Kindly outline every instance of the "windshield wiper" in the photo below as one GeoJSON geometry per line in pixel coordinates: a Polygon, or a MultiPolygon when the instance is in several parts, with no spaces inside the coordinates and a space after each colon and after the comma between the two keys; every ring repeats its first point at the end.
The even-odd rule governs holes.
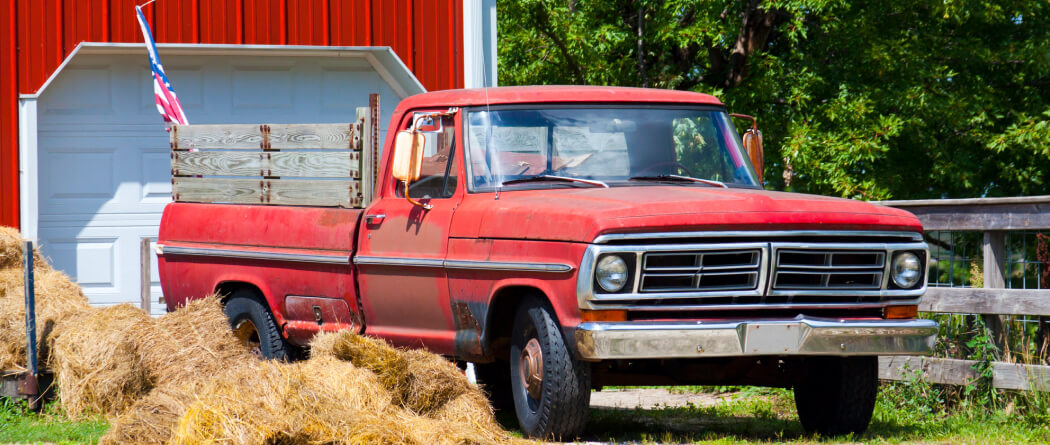
{"type": "Polygon", "coordinates": [[[542,174],[524,178],[516,179],[502,182],[500,187],[508,185],[532,182],[549,181],[557,181],[581,183],[605,188],[609,188],[608,184],[601,181],[576,178],[551,175],[542,174]]]}
{"type": "Polygon", "coordinates": [[[700,183],[716,187],[729,188],[726,184],[720,181],[676,175],[655,175],[653,176],[636,176],[628,178],[631,180],[645,180],[668,181],[682,181],[700,183]]]}

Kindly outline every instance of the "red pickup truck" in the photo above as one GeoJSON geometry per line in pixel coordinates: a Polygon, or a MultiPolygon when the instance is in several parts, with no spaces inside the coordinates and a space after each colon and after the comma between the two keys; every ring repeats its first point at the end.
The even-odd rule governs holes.
{"type": "MultiPolygon", "coordinates": [[[[317,205],[320,192],[299,192],[275,184],[292,174],[255,169],[263,177],[230,184],[187,169],[187,162],[211,155],[207,147],[189,150],[173,141],[174,202],[164,210],[158,245],[160,275],[168,310],[210,293],[222,294],[234,331],[266,358],[295,359],[318,331],[349,329],[406,347],[421,347],[462,362],[473,362],[496,407],[513,407],[524,433],[533,437],[575,437],[586,423],[590,391],[611,385],[763,385],[794,388],[800,421],[807,430],[831,434],[863,431],[869,423],[877,392],[877,355],[929,355],[939,328],[935,322],[917,318],[917,305],[926,288],[928,251],[918,219],[904,211],[851,200],[762,190],[759,133],[752,128],[742,140],[723,104],[711,95],[677,91],[600,87],[514,87],[431,92],[404,99],[393,113],[371,195],[337,181],[305,181],[353,193],[346,208],[317,205]],[[218,184],[205,199],[191,197],[210,184],[218,184]],[[241,187],[262,186],[266,196],[241,192],[241,187]]],[[[276,165],[291,159],[328,166],[344,160],[322,150],[293,153],[264,138],[260,157],[276,165]]],[[[368,156],[365,149],[346,158],[353,162],[368,156]]],[[[364,165],[350,179],[366,177],[364,165]]],[[[263,126],[270,139],[276,130],[263,126]]]]}

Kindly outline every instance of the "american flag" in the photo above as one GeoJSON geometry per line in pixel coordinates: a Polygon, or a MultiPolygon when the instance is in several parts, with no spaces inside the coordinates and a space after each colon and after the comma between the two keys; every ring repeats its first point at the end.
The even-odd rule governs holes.
{"type": "Polygon", "coordinates": [[[187,120],[170,81],[166,76],[160,62],[155,43],[153,39],[151,30],[140,7],[136,6],[137,17],[145,40],[152,72],[155,99],[158,110],[166,122],[182,125],[188,125],[187,120]]]}

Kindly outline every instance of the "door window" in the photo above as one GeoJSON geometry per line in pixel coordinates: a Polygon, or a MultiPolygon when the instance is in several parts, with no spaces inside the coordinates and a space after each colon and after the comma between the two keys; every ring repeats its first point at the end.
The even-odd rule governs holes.
{"type": "MultiPolygon", "coordinates": [[[[426,140],[422,161],[420,178],[410,184],[408,190],[409,196],[415,199],[439,199],[452,197],[456,190],[457,177],[454,169],[455,137],[455,126],[453,117],[444,115],[441,119],[440,131],[425,132],[426,140]]],[[[403,187],[398,187],[398,195],[403,197],[403,187]]]]}

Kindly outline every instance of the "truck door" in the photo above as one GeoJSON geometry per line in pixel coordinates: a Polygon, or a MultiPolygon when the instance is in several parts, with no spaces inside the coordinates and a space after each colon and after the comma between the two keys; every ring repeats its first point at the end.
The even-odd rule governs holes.
{"type": "MultiPolygon", "coordinates": [[[[454,351],[453,342],[454,333],[446,273],[443,264],[446,254],[449,229],[453,214],[465,191],[465,186],[460,183],[462,164],[457,141],[459,117],[445,116],[424,127],[427,133],[420,179],[409,185],[408,196],[432,207],[427,210],[404,199],[404,185],[391,177],[387,165],[376,187],[377,198],[366,211],[359,235],[358,252],[355,258],[359,272],[359,284],[367,334],[382,337],[399,346],[414,347],[424,346],[436,352],[449,354],[454,351]]],[[[408,128],[412,121],[404,119],[394,131],[408,128]]]]}

